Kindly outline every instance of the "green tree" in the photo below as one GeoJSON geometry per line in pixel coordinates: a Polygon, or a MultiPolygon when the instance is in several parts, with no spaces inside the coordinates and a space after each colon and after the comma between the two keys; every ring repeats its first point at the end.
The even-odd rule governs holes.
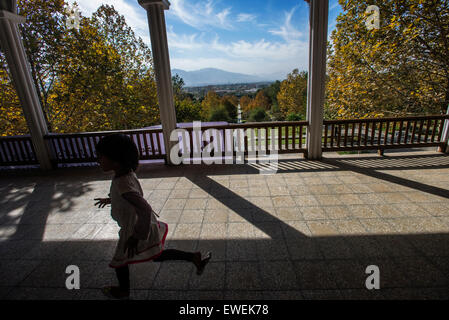
{"type": "Polygon", "coordinates": [[[327,96],[328,109],[325,114],[341,118],[432,113],[444,112],[449,104],[449,7],[447,1],[431,0],[405,0],[379,1],[353,0],[347,1],[339,0],[345,11],[338,16],[336,29],[331,34],[332,45],[329,49],[327,96]],[[365,10],[370,5],[377,5],[380,10],[380,29],[368,30],[365,25],[367,17],[365,10]]]}
{"type": "Polygon", "coordinates": [[[229,122],[232,120],[224,106],[220,106],[212,111],[210,117],[209,116],[209,121],[224,121],[229,122]]]}
{"type": "Polygon", "coordinates": [[[281,111],[278,105],[279,104],[273,104],[270,111],[272,121],[283,121],[285,118],[285,116],[281,111]]]}
{"type": "Polygon", "coordinates": [[[270,103],[270,105],[278,105],[277,96],[278,92],[279,94],[281,82],[278,80],[274,82],[267,87],[263,89],[264,93],[268,98],[270,103]]]}
{"type": "Polygon", "coordinates": [[[258,122],[270,120],[266,112],[263,108],[258,107],[254,109],[253,109],[250,111],[248,120],[251,122],[258,122]]]}
{"type": "Polygon", "coordinates": [[[207,119],[202,118],[201,113],[202,110],[201,103],[194,101],[188,97],[180,101],[176,101],[176,106],[175,104],[177,121],[180,123],[185,122],[202,121],[206,121],[207,119]]]}
{"type": "Polygon", "coordinates": [[[305,118],[303,114],[297,113],[289,113],[286,118],[287,121],[297,121],[304,120],[304,118],[305,118]]]}
{"type": "Polygon", "coordinates": [[[236,105],[233,103],[232,103],[231,99],[225,99],[222,99],[222,105],[227,112],[232,122],[235,122],[237,119],[237,113],[238,111],[236,105]]]}
{"type": "Polygon", "coordinates": [[[185,83],[182,77],[181,77],[177,74],[174,76],[172,76],[173,92],[175,101],[180,101],[185,99],[190,96],[184,91],[184,87],[185,83]]]}

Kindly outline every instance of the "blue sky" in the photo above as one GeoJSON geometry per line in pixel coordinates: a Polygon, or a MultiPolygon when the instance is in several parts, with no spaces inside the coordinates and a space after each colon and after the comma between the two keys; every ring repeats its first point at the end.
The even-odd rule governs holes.
{"type": "MultiPolygon", "coordinates": [[[[165,11],[171,64],[171,68],[183,69],[189,71],[204,68],[217,68],[233,72],[263,75],[272,74],[285,76],[295,68],[306,70],[308,62],[308,38],[309,34],[308,15],[308,4],[303,0],[171,0],[170,10],[165,11]]],[[[84,16],[90,16],[102,3],[113,5],[119,13],[125,16],[127,22],[140,37],[151,47],[147,20],[145,10],[137,4],[137,0],[78,0],[77,2],[84,16]]],[[[329,33],[335,26],[335,20],[341,9],[336,0],[330,0],[329,9],[329,33]]]]}

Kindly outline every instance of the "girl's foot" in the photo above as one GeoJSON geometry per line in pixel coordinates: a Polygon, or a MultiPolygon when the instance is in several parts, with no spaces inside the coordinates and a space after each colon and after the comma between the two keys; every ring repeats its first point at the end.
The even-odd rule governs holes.
{"type": "Polygon", "coordinates": [[[197,275],[201,275],[203,272],[205,267],[211,258],[211,252],[206,253],[205,257],[202,260],[201,255],[201,253],[200,252],[196,252],[195,255],[193,263],[194,263],[197,268],[197,275]]]}
{"type": "Polygon", "coordinates": [[[103,287],[102,290],[103,294],[110,298],[117,299],[128,299],[130,294],[129,290],[122,290],[120,287],[116,286],[106,286],[108,287],[103,287]]]}

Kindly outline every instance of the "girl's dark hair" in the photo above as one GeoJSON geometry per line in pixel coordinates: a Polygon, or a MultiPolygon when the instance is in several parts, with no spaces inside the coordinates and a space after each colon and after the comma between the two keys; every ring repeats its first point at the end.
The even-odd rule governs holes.
{"type": "Polygon", "coordinates": [[[110,159],[119,163],[122,168],[135,171],[138,167],[139,157],[138,149],[132,139],[128,136],[124,134],[116,133],[118,134],[111,134],[104,137],[97,143],[96,148],[97,153],[105,156],[110,159]]]}

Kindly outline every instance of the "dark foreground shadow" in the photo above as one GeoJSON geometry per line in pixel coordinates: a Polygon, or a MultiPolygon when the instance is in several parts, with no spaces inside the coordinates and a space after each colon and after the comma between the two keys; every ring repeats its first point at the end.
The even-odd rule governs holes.
{"type": "MultiPolygon", "coordinates": [[[[145,263],[131,266],[131,276],[132,288],[136,290],[135,298],[168,299],[371,299],[449,299],[449,258],[447,254],[449,247],[449,236],[445,234],[420,235],[350,236],[305,238],[301,235],[289,235],[274,239],[243,239],[177,240],[169,240],[168,246],[188,250],[213,250],[213,259],[202,276],[197,276],[192,265],[184,262],[145,263]],[[367,266],[376,265],[380,272],[380,289],[371,291],[366,289],[367,266]]],[[[0,284],[3,299],[81,299],[102,298],[99,289],[103,286],[117,283],[113,271],[107,266],[115,246],[115,241],[98,240],[92,241],[50,241],[37,244],[22,239],[0,242],[2,278],[0,284]],[[64,285],[68,275],[64,272],[69,264],[80,267],[81,289],[76,291],[67,290],[64,285]]]]}
{"type": "MultiPolygon", "coordinates": [[[[141,167],[138,173],[140,178],[186,177],[226,207],[239,215],[243,221],[253,226],[251,234],[238,233],[199,239],[197,235],[182,240],[168,239],[167,246],[187,250],[213,251],[213,259],[202,277],[196,277],[190,264],[177,262],[149,263],[132,266],[132,284],[136,298],[149,299],[229,299],[237,298],[268,299],[317,299],[321,298],[342,299],[449,299],[449,233],[396,234],[348,234],[335,236],[319,235],[311,236],[309,227],[314,223],[319,228],[333,227],[320,225],[320,221],[306,221],[300,218],[288,221],[277,217],[211,179],[212,175],[259,174],[261,167],[246,165],[182,166],[168,169],[164,166],[141,167]],[[366,267],[376,265],[380,272],[380,290],[366,289],[366,267]]],[[[7,299],[34,298],[79,299],[100,298],[98,288],[115,281],[114,272],[107,266],[115,247],[115,240],[71,240],[69,235],[65,241],[41,241],[46,225],[46,212],[58,205],[62,213],[72,209],[70,199],[91,190],[86,181],[105,180],[110,177],[96,173],[89,177],[89,169],[68,170],[65,187],[49,179],[42,183],[38,178],[35,185],[24,185],[9,193],[5,186],[2,190],[3,218],[0,230],[4,233],[12,223],[11,219],[17,219],[17,231],[0,242],[1,275],[0,296],[7,299]],[[65,267],[76,264],[81,270],[81,289],[76,291],[65,290],[65,267]],[[26,208],[14,218],[9,214],[22,205],[26,208]],[[77,173],[82,172],[86,180],[75,184],[77,173]],[[35,217],[32,210],[40,206],[39,215],[35,217]],[[66,200],[57,200],[61,194],[66,195],[66,200]]],[[[396,162],[381,161],[376,157],[351,160],[338,158],[315,161],[296,160],[280,161],[280,173],[297,172],[352,171],[431,194],[447,198],[447,190],[385,173],[389,170],[434,169],[449,168],[449,157],[442,155],[423,157],[397,157],[396,162]]],[[[58,170],[59,175],[64,176],[65,170],[58,170]]],[[[232,228],[236,225],[230,222],[228,228],[232,228]]]]}

